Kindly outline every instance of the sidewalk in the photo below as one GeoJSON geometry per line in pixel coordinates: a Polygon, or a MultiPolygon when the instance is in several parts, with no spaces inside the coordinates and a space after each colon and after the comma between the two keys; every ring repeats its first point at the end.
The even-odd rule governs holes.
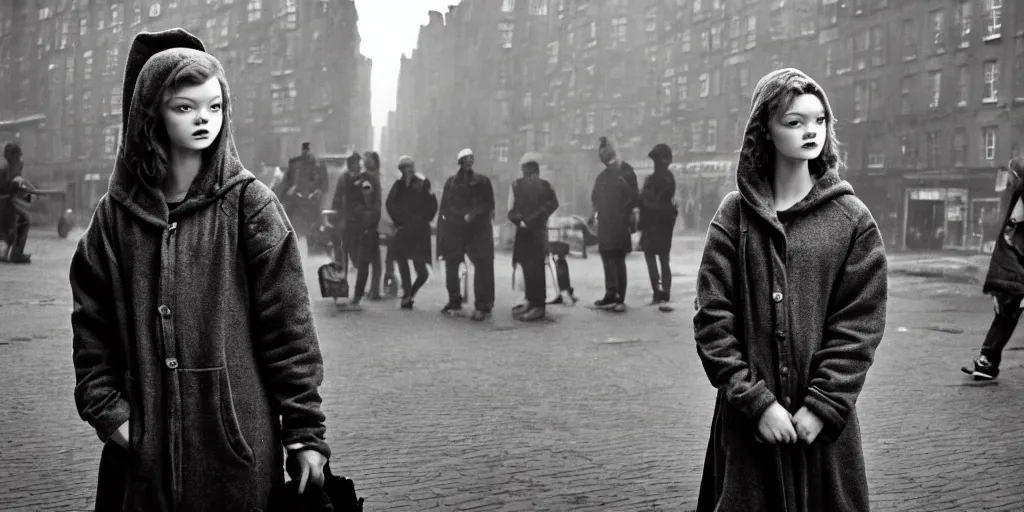
{"type": "Polygon", "coordinates": [[[991,258],[990,254],[913,253],[897,253],[888,255],[890,274],[938,278],[952,281],[976,284],[983,284],[991,258]]]}

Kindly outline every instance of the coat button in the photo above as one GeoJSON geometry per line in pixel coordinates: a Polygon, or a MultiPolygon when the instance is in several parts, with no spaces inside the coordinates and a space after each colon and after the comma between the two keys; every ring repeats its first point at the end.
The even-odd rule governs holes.
{"type": "Polygon", "coordinates": [[[776,303],[780,303],[783,299],[783,294],[780,292],[774,292],[772,295],[772,301],[776,303]]]}
{"type": "Polygon", "coordinates": [[[165,319],[170,317],[171,316],[171,312],[170,308],[166,305],[161,305],[158,309],[159,314],[165,319]]]}
{"type": "Polygon", "coordinates": [[[166,366],[170,369],[177,369],[179,365],[177,360],[175,359],[177,358],[167,358],[165,361],[166,366]]]}
{"type": "Polygon", "coordinates": [[[787,338],[786,332],[782,330],[778,330],[776,334],[777,339],[780,341],[785,341],[787,338]]]}
{"type": "Polygon", "coordinates": [[[782,376],[787,376],[789,373],[789,368],[786,366],[781,366],[780,368],[780,372],[782,376]]]}

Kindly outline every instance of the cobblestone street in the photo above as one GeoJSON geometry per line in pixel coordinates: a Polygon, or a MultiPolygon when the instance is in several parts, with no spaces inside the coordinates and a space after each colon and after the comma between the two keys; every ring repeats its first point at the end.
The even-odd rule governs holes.
{"type": "MultiPolygon", "coordinates": [[[[629,257],[631,310],[621,316],[584,307],[598,297],[602,283],[599,257],[569,260],[580,303],[574,308],[552,306],[548,323],[518,325],[508,313],[521,294],[510,290],[510,259],[500,254],[496,263],[498,298],[494,318],[481,324],[438,315],[445,297],[440,265],[411,312],[399,311],[395,302],[368,302],[363,312],[337,312],[328,300],[313,300],[326,368],[323,396],[335,472],[353,478],[368,511],[474,510],[683,511],[694,510],[715,397],[696,354],[692,333],[692,301],[699,244],[679,244],[673,260],[675,313],[663,313],[642,304],[651,295],[642,256],[629,257]]],[[[911,276],[892,275],[887,331],[859,403],[873,510],[943,511],[1024,510],[1024,393],[1024,345],[1019,334],[1009,345],[998,381],[978,384],[958,371],[976,352],[992,317],[991,300],[980,294],[980,286],[911,276]]],[[[64,240],[42,231],[29,241],[32,266],[0,265],[0,510],[91,510],[100,446],[92,429],[78,418],[73,399],[68,265],[79,232],[64,240]]],[[[308,286],[316,294],[315,270],[325,256],[307,259],[308,286]]]]}

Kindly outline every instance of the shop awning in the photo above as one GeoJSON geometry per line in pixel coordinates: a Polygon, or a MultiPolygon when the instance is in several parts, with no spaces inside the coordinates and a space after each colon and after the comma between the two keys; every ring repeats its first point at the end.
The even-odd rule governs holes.
{"type": "Polygon", "coordinates": [[[42,122],[46,120],[46,115],[42,114],[36,114],[19,118],[4,120],[0,120],[0,129],[11,128],[17,127],[25,124],[42,122]]]}

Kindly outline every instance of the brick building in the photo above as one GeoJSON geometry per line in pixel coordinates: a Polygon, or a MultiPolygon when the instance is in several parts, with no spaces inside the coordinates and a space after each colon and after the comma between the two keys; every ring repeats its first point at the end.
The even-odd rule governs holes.
{"type": "Polygon", "coordinates": [[[134,33],[182,27],[199,36],[225,67],[234,99],[235,140],[244,164],[258,174],[262,164],[281,165],[298,152],[301,140],[312,140],[317,151],[342,151],[347,144],[365,148],[372,144],[369,110],[369,60],[360,55],[356,10],[352,0],[13,0],[0,3],[0,141],[18,140],[24,148],[27,175],[42,186],[69,187],[68,206],[87,213],[105,191],[120,137],[122,72],[134,33]]]}
{"type": "Polygon", "coordinates": [[[827,91],[834,108],[848,166],[846,174],[873,211],[891,248],[977,248],[999,209],[999,189],[1009,157],[1020,154],[1024,124],[1024,3],[997,0],[610,0],[602,2],[583,0],[465,0],[444,19],[437,15],[421,32],[421,45],[403,64],[396,112],[390,117],[386,152],[414,154],[449,166],[454,147],[492,148],[490,160],[480,168],[514,176],[517,157],[527,150],[543,150],[551,179],[564,199],[562,213],[590,213],[588,190],[599,167],[594,148],[598,135],[613,134],[640,176],[650,171],[647,150],[655,143],[668,143],[677,154],[681,228],[704,229],[726,191],[734,189],[735,165],[753,86],[760,77],[777,67],[798,67],[817,79],[827,91]],[[457,41],[454,53],[437,52],[438,41],[457,41]]]}

